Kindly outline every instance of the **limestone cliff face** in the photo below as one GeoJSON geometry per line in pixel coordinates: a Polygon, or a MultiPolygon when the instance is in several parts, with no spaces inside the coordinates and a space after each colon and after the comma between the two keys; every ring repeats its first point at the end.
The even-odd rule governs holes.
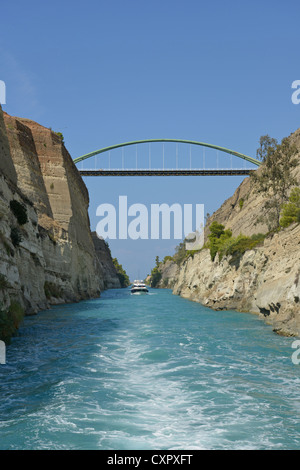
{"type": "Polygon", "coordinates": [[[201,303],[216,310],[229,309],[259,314],[269,323],[273,325],[275,332],[287,335],[300,336],[300,236],[300,226],[295,224],[289,228],[264,241],[264,246],[246,252],[241,258],[238,265],[232,265],[230,257],[212,263],[209,250],[205,249],[186,260],[182,265],[174,287],[173,293],[201,303]]]}
{"type": "MultiPolygon", "coordinates": [[[[300,336],[300,225],[294,224],[288,228],[276,234],[265,239],[263,245],[244,253],[236,263],[231,257],[224,258],[219,262],[218,255],[212,263],[209,250],[205,249],[187,258],[181,265],[175,277],[173,293],[201,303],[216,310],[227,309],[256,313],[273,325],[274,331],[280,334],[300,336]]],[[[227,200],[209,219],[208,226],[215,220],[232,230],[233,236],[237,236],[241,233],[248,236],[259,233],[268,233],[268,227],[263,223],[256,224],[258,215],[263,215],[263,208],[265,200],[251,188],[250,178],[246,178],[237,189],[232,197],[227,200]]],[[[288,138],[300,149],[300,129],[288,138]]],[[[300,182],[300,157],[299,165],[295,170],[295,175],[300,182]]],[[[210,230],[206,229],[206,236],[210,230]]],[[[164,266],[160,269],[163,273],[164,266]]]]}
{"type": "MultiPolygon", "coordinates": [[[[250,177],[246,177],[236,190],[234,194],[223,203],[221,207],[212,214],[207,223],[205,233],[206,239],[209,232],[208,226],[214,221],[224,225],[226,229],[230,229],[234,237],[238,236],[241,233],[247,236],[259,233],[267,233],[269,229],[264,220],[266,220],[264,206],[265,200],[261,194],[258,194],[252,186],[250,177]],[[258,214],[260,217],[261,221],[258,221],[258,214]]],[[[290,143],[296,146],[300,150],[300,129],[289,136],[290,143]]],[[[294,169],[293,173],[300,184],[300,151],[298,154],[299,165],[294,169]]],[[[260,169],[255,170],[259,173],[260,169]]]]}
{"type": "Polygon", "coordinates": [[[13,298],[23,306],[26,313],[34,313],[54,303],[69,302],[99,296],[101,290],[105,288],[104,273],[109,261],[108,253],[102,252],[108,257],[101,267],[97,256],[91,234],[88,214],[89,196],[83,181],[60,137],[50,130],[30,120],[12,117],[3,112],[0,107],[0,281],[0,294],[1,310],[8,308],[13,298]],[[11,205],[12,200],[22,206],[22,212],[26,214],[26,222],[20,222],[11,205]]]}
{"type": "Polygon", "coordinates": [[[264,233],[268,232],[268,227],[264,222],[257,223],[258,214],[263,216],[264,212],[263,206],[265,201],[261,195],[256,194],[251,186],[251,182],[250,177],[246,177],[239,186],[232,197],[228,198],[216,212],[210,217],[206,226],[205,234],[207,239],[208,229],[209,225],[214,221],[223,224],[227,229],[231,229],[233,236],[237,236],[241,233],[247,236],[250,236],[257,233],[264,233]]]}
{"type": "Polygon", "coordinates": [[[10,152],[10,148],[2,113],[0,107],[0,146],[1,152],[0,193],[0,272],[2,283],[0,294],[1,310],[7,309],[10,305],[12,299],[20,301],[26,311],[35,311],[38,307],[43,308],[47,306],[47,301],[44,291],[44,261],[41,243],[38,237],[38,216],[31,203],[17,186],[17,175],[10,152]],[[19,225],[17,220],[10,207],[10,201],[16,201],[24,207],[28,220],[27,224],[19,225]]]}
{"type": "Polygon", "coordinates": [[[102,289],[121,288],[121,284],[117,274],[117,271],[113,263],[109,247],[103,239],[99,239],[96,232],[92,232],[92,239],[95,247],[96,255],[98,259],[100,265],[101,277],[103,282],[102,289]]]}
{"type": "Polygon", "coordinates": [[[171,260],[167,260],[166,262],[161,264],[160,271],[162,275],[161,279],[157,285],[158,288],[169,288],[169,289],[173,288],[177,278],[179,271],[179,267],[176,263],[171,260]]]}
{"type": "Polygon", "coordinates": [[[46,282],[57,285],[60,291],[64,291],[66,298],[74,300],[98,295],[100,291],[99,281],[101,277],[90,232],[88,213],[89,198],[87,190],[69,154],[64,146],[60,137],[50,130],[32,121],[25,119],[13,118],[4,113],[4,120],[6,125],[12,159],[17,173],[17,185],[33,204],[38,213],[38,223],[50,236],[52,244],[43,243],[43,251],[48,272],[46,282]]]}

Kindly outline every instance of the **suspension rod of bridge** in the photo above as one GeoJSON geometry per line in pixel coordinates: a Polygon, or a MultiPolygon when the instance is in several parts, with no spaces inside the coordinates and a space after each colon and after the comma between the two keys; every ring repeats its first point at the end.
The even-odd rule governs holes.
{"type": "Polygon", "coordinates": [[[215,149],[237,157],[245,160],[257,166],[261,165],[260,161],[256,159],[238,152],[219,146],[202,142],[188,140],[176,139],[147,139],[145,140],[141,140],[122,143],[103,148],[78,157],[73,160],[75,164],[99,154],[107,152],[119,148],[123,148],[127,146],[139,144],[159,142],[166,142],[171,143],[171,142],[187,144],[196,145],[215,149]]]}

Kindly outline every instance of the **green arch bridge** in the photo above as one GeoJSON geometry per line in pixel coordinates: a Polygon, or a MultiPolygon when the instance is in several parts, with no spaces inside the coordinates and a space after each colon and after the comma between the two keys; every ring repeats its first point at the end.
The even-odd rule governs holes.
{"type": "MultiPolygon", "coordinates": [[[[201,175],[205,176],[210,175],[248,175],[256,169],[252,168],[206,168],[189,169],[185,168],[165,168],[163,163],[163,168],[140,168],[128,169],[124,168],[118,169],[79,169],[80,174],[83,176],[172,176],[195,175],[201,175]]],[[[73,160],[75,164],[95,156],[101,154],[117,149],[135,145],[157,143],[167,143],[186,144],[213,149],[249,162],[257,167],[261,165],[260,161],[252,157],[248,156],[236,151],[212,144],[190,140],[176,139],[145,139],[117,144],[94,151],[76,158],[73,160]]]]}

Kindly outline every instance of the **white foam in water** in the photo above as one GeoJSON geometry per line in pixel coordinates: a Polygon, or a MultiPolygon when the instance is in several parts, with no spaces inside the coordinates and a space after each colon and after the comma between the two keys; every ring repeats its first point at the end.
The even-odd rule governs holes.
{"type": "Polygon", "coordinates": [[[265,449],[299,449],[299,370],[290,359],[291,351],[289,339],[278,337],[255,316],[230,312],[214,312],[199,305],[173,296],[169,290],[158,290],[151,298],[143,296],[133,299],[119,291],[106,291],[100,299],[74,305],[72,309],[61,306],[37,316],[26,318],[19,337],[14,338],[7,355],[7,364],[0,371],[2,397],[0,404],[0,445],[2,449],[265,449]]]}

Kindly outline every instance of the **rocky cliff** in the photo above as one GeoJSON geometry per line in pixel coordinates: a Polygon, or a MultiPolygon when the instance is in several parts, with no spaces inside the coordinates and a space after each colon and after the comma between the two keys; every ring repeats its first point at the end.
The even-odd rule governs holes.
{"type": "Polygon", "coordinates": [[[34,313],[55,303],[72,302],[99,296],[106,284],[105,271],[113,266],[109,251],[103,248],[101,256],[97,256],[91,234],[88,213],[89,197],[85,184],[64,145],[60,135],[30,120],[12,117],[2,111],[0,106],[0,275],[0,298],[2,315],[8,314],[12,304],[17,305],[27,314],[34,313]],[[99,263],[102,256],[106,259],[99,263]]]}
{"type": "Polygon", "coordinates": [[[112,261],[111,253],[109,248],[105,240],[101,239],[97,236],[96,232],[92,232],[92,237],[95,249],[96,255],[98,259],[100,267],[101,277],[103,281],[103,289],[121,288],[121,284],[118,276],[117,271],[112,261]]]}
{"type": "Polygon", "coordinates": [[[162,263],[159,269],[161,273],[161,278],[157,285],[155,286],[158,288],[167,288],[172,289],[174,286],[178,276],[179,272],[179,267],[177,263],[169,259],[162,263]]]}
{"type": "MultiPolygon", "coordinates": [[[[206,224],[205,236],[206,240],[209,229],[209,225],[214,221],[225,225],[226,229],[231,229],[233,236],[237,236],[241,233],[247,236],[259,233],[266,233],[269,229],[266,220],[266,214],[264,206],[265,200],[262,194],[258,194],[255,190],[251,182],[251,178],[247,176],[238,187],[233,195],[224,202],[220,208],[213,213],[206,224]]],[[[300,128],[288,137],[290,143],[295,145],[299,150],[297,157],[299,162],[298,166],[291,172],[300,184],[300,128]]],[[[260,173],[261,169],[256,169],[257,173],[260,173]]]]}
{"type": "MultiPolygon", "coordinates": [[[[162,278],[158,286],[173,287],[173,293],[201,303],[216,310],[231,309],[259,314],[265,321],[273,325],[274,330],[279,334],[285,335],[300,336],[300,224],[294,224],[277,233],[267,236],[263,242],[255,248],[247,251],[236,260],[231,256],[223,257],[220,262],[218,256],[212,262],[209,250],[204,248],[199,252],[189,256],[181,263],[178,272],[174,262],[168,260],[168,266],[161,264],[159,268],[162,273],[162,278]],[[170,281],[164,281],[166,270],[173,269],[174,276],[170,281]]],[[[264,221],[257,223],[259,215],[264,215],[264,200],[262,196],[256,193],[251,184],[250,178],[245,178],[232,197],[225,201],[223,205],[210,217],[205,231],[206,239],[209,232],[209,225],[214,221],[223,224],[226,229],[230,229],[235,237],[242,233],[248,236],[260,233],[268,233],[268,228],[264,221]]],[[[300,129],[288,138],[300,149],[300,129]]],[[[294,170],[294,174],[300,183],[300,163],[294,170]]]]}
{"type": "Polygon", "coordinates": [[[259,314],[267,322],[273,325],[274,331],[284,335],[300,336],[300,226],[296,224],[270,238],[265,239],[263,246],[245,252],[239,261],[238,266],[231,263],[231,257],[225,257],[220,263],[217,259],[212,262],[209,250],[205,249],[188,258],[182,265],[175,283],[173,293],[201,303],[216,310],[229,309],[259,314]]]}

